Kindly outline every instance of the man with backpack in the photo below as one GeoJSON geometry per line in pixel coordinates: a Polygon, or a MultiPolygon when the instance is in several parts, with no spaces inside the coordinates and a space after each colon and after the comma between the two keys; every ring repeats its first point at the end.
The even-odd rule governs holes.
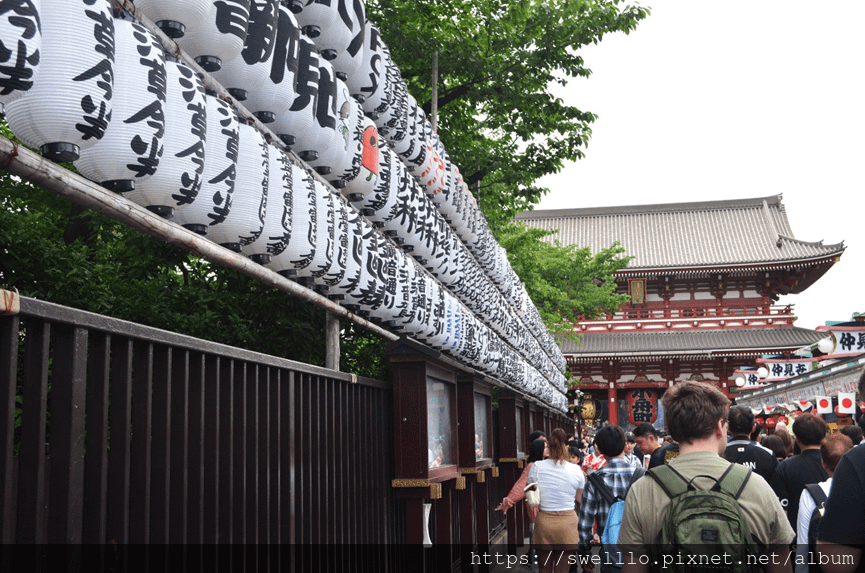
{"type": "Polygon", "coordinates": [[[838,433],[825,437],[820,446],[822,465],[828,475],[828,479],[819,483],[807,484],[801,494],[799,503],[797,529],[797,541],[795,573],[822,573],[816,555],[816,533],[823,514],[823,507],[829,493],[835,469],[843,456],[853,447],[853,443],[848,436],[838,433]]]}
{"type": "MultiPolygon", "coordinates": [[[[644,469],[629,464],[624,457],[626,435],[622,427],[609,425],[601,428],[595,436],[595,449],[606,458],[606,465],[590,474],[583,492],[578,524],[579,538],[579,549],[582,556],[590,552],[593,536],[593,525],[597,524],[597,532],[603,540],[606,535],[608,542],[602,547],[600,568],[602,573],[618,571],[620,566],[614,550],[614,532],[606,530],[611,508],[618,500],[623,500],[632,481],[642,475],[644,469]]],[[[590,564],[585,566],[584,570],[591,572],[594,567],[590,564]]]]}
{"type": "Polygon", "coordinates": [[[727,418],[730,402],[718,388],[709,383],[688,381],[675,385],[666,392],[662,400],[670,434],[680,444],[680,455],[666,465],[651,469],[646,476],[635,483],[627,495],[618,543],[624,555],[623,573],[645,573],[650,569],[667,573],[725,570],[736,573],[763,569],[771,573],[792,572],[791,545],[795,536],[774,493],[763,478],[746,467],[729,462],[722,457],[727,443],[727,418]]]}

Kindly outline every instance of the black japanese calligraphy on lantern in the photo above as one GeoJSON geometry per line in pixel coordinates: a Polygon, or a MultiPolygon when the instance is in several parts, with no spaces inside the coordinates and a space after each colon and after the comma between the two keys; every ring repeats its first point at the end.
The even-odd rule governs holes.
{"type": "Polygon", "coordinates": [[[635,425],[645,422],[653,423],[656,418],[657,395],[655,391],[648,389],[638,389],[633,391],[628,395],[629,413],[629,421],[635,425]]]}
{"type": "Polygon", "coordinates": [[[136,23],[133,27],[133,37],[138,44],[136,48],[139,57],[138,62],[142,68],[147,70],[147,92],[154,95],[155,99],[122,121],[126,124],[144,123],[149,129],[151,135],[148,139],[137,133],[130,142],[130,149],[138,156],[135,163],[128,163],[125,167],[137,177],[151,176],[155,173],[163,152],[162,140],[165,128],[164,104],[166,100],[167,86],[167,75],[162,54],[161,47],[154,45],[155,38],[136,23]]]}
{"type": "Polygon", "coordinates": [[[336,128],[337,85],[335,77],[333,73],[333,68],[329,66],[320,66],[319,71],[318,100],[317,102],[316,115],[318,125],[323,128],[332,130],[336,128]]]}
{"type": "Polygon", "coordinates": [[[215,23],[218,31],[223,34],[232,35],[236,36],[242,40],[246,39],[248,27],[250,0],[217,0],[213,3],[216,10],[216,18],[215,23]]]}
{"type": "MultiPolygon", "coordinates": [[[[317,58],[313,51],[313,46],[310,42],[300,41],[297,53],[297,71],[294,77],[294,85],[295,99],[290,109],[295,112],[304,110],[316,103],[318,95],[319,71],[317,58]]],[[[315,113],[315,107],[312,107],[312,112],[315,113]]]]}
{"type": "Polygon", "coordinates": [[[241,56],[247,65],[251,65],[266,62],[273,52],[276,36],[277,16],[279,3],[274,0],[253,0],[250,5],[249,14],[248,33],[241,56]]]}
{"type": "Polygon", "coordinates": [[[181,75],[178,79],[178,87],[180,88],[183,100],[187,103],[187,110],[191,112],[189,129],[195,141],[192,145],[174,155],[179,158],[189,157],[194,167],[194,171],[186,171],[181,176],[181,185],[172,196],[178,206],[192,203],[199,193],[201,186],[201,178],[204,168],[206,136],[206,107],[204,101],[200,98],[196,99],[196,95],[201,92],[202,88],[200,83],[195,82],[192,71],[185,66],[177,66],[181,75]]]}
{"type": "Polygon", "coordinates": [[[32,88],[34,71],[40,62],[40,51],[36,48],[32,53],[28,53],[29,46],[26,40],[32,40],[41,28],[40,15],[32,0],[1,0],[0,5],[0,18],[6,18],[9,24],[14,28],[20,28],[20,33],[14,36],[18,38],[17,46],[6,45],[0,40],[0,96],[4,96],[16,91],[24,92],[32,88]]]}
{"type": "MultiPolygon", "coordinates": [[[[77,82],[86,82],[92,79],[96,79],[96,87],[102,91],[102,97],[95,101],[89,93],[81,99],[81,109],[86,114],[82,117],[83,123],[77,123],[75,127],[82,135],[82,139],[86,141],[92,138],[101,139],[111,119],[111,112],[108,106],[113,94],[115,41],[114,22],[109,13],[99,11],[85,10],[85,15],[93,21],[93,36],[96,41],[94,51],[104,57],[97,64],[72,79],[77,82]]],[[[92,1],[85,1],[89,5],[93,5],[92,1]]]]}
{"type": "Polygon", "coordinates": [[[225,157],[229,160],[229,165],[221,172],[207,182],[212,185],[224,183],[223,190],[216,192],[213,196],[213,204],[212,211],[207,215],[211,220],[210,225],[215,225],[223,222],[229,213],[232,205],[232,196],[235,188],[236,174],[236,167],[239,149],[239,131],[233,111],[228,108],[227,104],[220,103],[216,108],[223,117],[219,122],[221,129],[221,133],[226,139],[225,157]]]}

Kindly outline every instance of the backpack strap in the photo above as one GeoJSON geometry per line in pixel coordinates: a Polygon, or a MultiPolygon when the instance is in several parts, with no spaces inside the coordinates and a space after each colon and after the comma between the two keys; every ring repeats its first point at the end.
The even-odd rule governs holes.
{"type": "Polygon", "coordinates": [[[734,497],[734,499],[738,499],[745,487],[752,473],[752,469],[741,464],[731,463],[727,469],[721,476],[711,490],[718,491],[723,491],[734,497]]]}
{"type": "Polygon", "coordinates": [[[655,480],[666,494],[671,499],[693,488],[685,478],[677,471],[672,467],[668,465],[661,465],[648,470],[647,475],[655,480]]]}
{"type": "Polygon", "coordinates": [[[588,480],[592,483],[604,499],[605,499],[610,506],[617,501],[617,498],[599,475],[597,470],[588,476],[588,480]]]}
{"type": "Polygon", "coordinates": [[[815,483],[816,484],[806,484],[806,488],[811,496],[815,502],[817,511],[821,508],[827,499],[827,497],[825,493],[820,485],[815,483]]]}

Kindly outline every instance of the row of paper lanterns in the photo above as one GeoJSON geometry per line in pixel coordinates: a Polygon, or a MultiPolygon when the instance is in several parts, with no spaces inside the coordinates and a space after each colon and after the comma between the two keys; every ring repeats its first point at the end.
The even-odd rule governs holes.
{"type": "MultiPolygon", "coordinates": [[[[17,64],[0,92],[13,133],[54,160],[72,160],[83,175],[165,215],[173,214],[174,220],[278,270],[330,290],[382,321],[402,321],[402,329],[528,391],[561,410],[565,406],[562,370],[518,315],[502,316],[501,297],[448,225],[403,162],[378,139],[376,128],[342,82],[299,30],[300,26],[286,7],[273,2],[253,2],[246,27],[262,26],[267,14],[277,13],[273,52],[284,39],[285,54],[297,54],[297,70],[267,63],[269,80],[279,75],[297,87],[289,109],[252,109],[259,118],[276,124],[284,112],[291,127],[276,132],[323,175],[363,207],[373,221],[400,235],[443,283],[470,304],[469,309],[425,273],[410,272],[415,263],[384,239],[338,195],[288,159],[217,96],[205,94],[199,77],[182,63],[164,60],[161,46],[147,29],[130,20],[113,20],[108,1],[65,0],[40,14],[38,3],[32,5],[31,24],[0,27],[4,46],[18,45],[17,64]],[[369,206],[370,199],[397,189],[378,172],[383,164],[405,181],[417,204],[375,209],[369,206]],[[535,366],[529,366],[476,319],[475,311],[535,366]],[[369,270],[390,266],[415,277],[407,283],[369,270]],[[317,119],[335,108],[334,129],[316,131],[317,119]],[[439,305],[420,295],[439,290],[439,305]],[[408,284],[400,303],[394,284],[408,284]],[[440,251],[450,249],[455,260],[443,260],[440,251]]],[[[241,30],[243,2],[205,2],[216,29],[241,30]]],[[[237,56],[180,40],[181,46],[206,62],[212,57],[229,63],[243,58],[245,49],[264,51],[241,40],[237,56]]],[[[186,40],[207,37],[199,28],[187,25],[186,40]]],[[[252,87],[253,82],[222,76],[219,82],[252,87]]],[[[175,8],[190,10],[195,2],[169,2],[175,8]]],[[[247,101],[255,103],[262,88],[247,92],[247,101]]],[[[180,29],[156,13],[166,30],[180,29]]],[[[524,295],[516,309],[534,308],[524,295]]],[[[150,2],[135,3],[143,11],[150,2]]]]}

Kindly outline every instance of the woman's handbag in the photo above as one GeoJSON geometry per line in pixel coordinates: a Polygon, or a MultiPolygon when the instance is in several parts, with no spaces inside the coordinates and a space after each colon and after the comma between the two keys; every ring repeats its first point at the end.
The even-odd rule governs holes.
{"type": "MultiPolygon", "coordinates": [[[[526,502],[529,507],[538,507],[540,504],[540,489],[539,484],[537,481],[527,485],[524,489],[524,493],[526,502]]],[[[539,480],[540,466],[537,466],[537,476],[539,480]]]]}

